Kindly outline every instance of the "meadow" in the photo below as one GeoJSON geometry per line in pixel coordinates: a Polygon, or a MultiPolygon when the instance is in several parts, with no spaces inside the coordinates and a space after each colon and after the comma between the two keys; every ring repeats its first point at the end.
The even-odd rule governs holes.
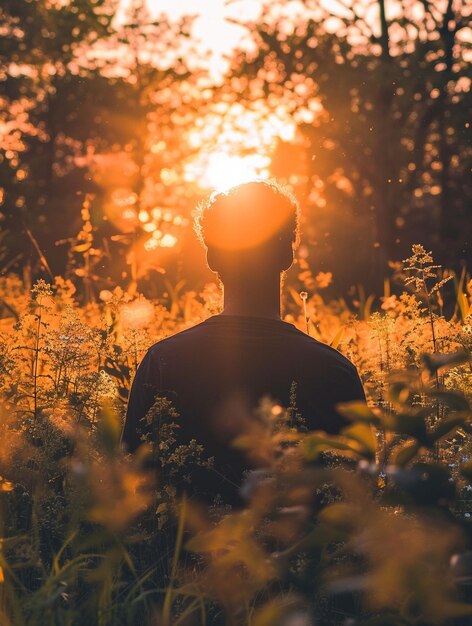
{"type": "Polygon", "coordinates": [[[0,277],[0,389],[2,394],[0,476],[1,529],[0,550],[0,622],[4,626],[160,624],[164,626],[218,624],[258,626],[302,624],[411,625],[468,624],[472,613],[470,523],[472,511],[471,410],[472,284],[465,270],[460,277],[439,267],[421,245],[414,245],[411,256],[398,266],[394,283],[386,282],[384,296],[332,301],[323,295],[333,277],[328,273],[313,274],[306,260],[299,260],[295,282],[287,280],[284,319],[346,354],[357,365],[368,394],[368,407],[354,402],[338,408],[352,422],[338,437],[305,430],[296,406],[296,389],[290,407],[281,407],[264,398],[248,432],[234,443],[261,459],[268,471],[249,476],[243,488],[245,509],[234,511],[219,502],[207,512],[195,502],[176,496],[174,484],[194,467],[212,464],[197,441],[187,446],[178,445],[178,415],[166,400],[158,398],[147,417],[158,429],[133,458],[119,444],[130,381],[146,348],[157,340],[197,323],[221,309],[221,293],[217,284],[207,284],[201,292],[176,291],[157,301],[122,289],[102,290],[94,301],[79,305],[75,284],[58,276],[52,284],[40,279],[28,290],[17,275],[0,277]],[[442,293],[456,293],[446,315],[442,293]]]}
{"type": "Polygon", "coordinates": [[[0,15],[0,563],[0,626],[469,626],[472,622],[472,364],[472,219],[470,112],[472,32],[468,0],[85,0],[2,0],[0,15]],[[288,407],[264,397],[246,432],[233,442],[265,469],[249,474],[242,488],[245,507],[235,511],[219,500],[207,511],[193,498],[180,496],[175,486],[211,469],[212,460],[198,441],[179,443],[179,415],[167,400],[158,397],[146,417],[150,434],[134,456],[119,445],[129,389],[141,358],[151,344],[221,311],[222,293],[191,230],[197,204],[207,195],[253,179],[275,179],[295,193],[301,208],[301,245],[283,283],[282,318],[351,358],[361,375],[369,403],[338,406],[348,425],[336,436],[307,431],[294,388],[288,407]]]}

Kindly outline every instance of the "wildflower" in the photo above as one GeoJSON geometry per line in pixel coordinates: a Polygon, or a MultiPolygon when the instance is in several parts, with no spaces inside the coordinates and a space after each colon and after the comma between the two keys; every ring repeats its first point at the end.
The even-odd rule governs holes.
{"type": "Polygon", "coordinates": [[[382,302],[381,307],[384,311],[395,311],[397,308],[399,303],[396,295],[392,295],[387,297],[382,298],[382,302]]]}
{"type": "Polygon", "coordinates": [[[121,311],[121,320],[123,327],[136,330],[148,326],[154,318],[154,306],[149,301],[142,297],[122,306],[121,311]]]}
{"type": "Polygon", "coordinates": [[[433,264],[434,260],[431,252],[427,252],[423,246],[415,243],[412,247],[413,254],[402,262],[405,264],[404,271],[410,273],[405,280],[406,285],[414,284],[416,293],[422,293],[428,297],[433,293],[438,291],[445,283],[452,279],[452,275],[444,278],[435,283],[432,288],[428,290],[427,283],[427,279],[438,279],[438,271],[442,266],[433,264]]]}
{"type": "Polygon", "coordinates": [[[113,297],[113,293],[111,291],[107,290],[101,290],[99,294],[100,301],[101,300],[105,302],[109,302],[113,297]]]}
{"type": "Polygon", "coordinates": [[[53,292],[50,284],[45,282],[43,279],[39,279],[33,286],[31,290],[32,295],[34,300],[41,306],[43,306],[47,300],[52,298],[53,292]]]}
{"type": "Polygon", "coordinates": [[[112,398],[116,397],[116,386],[113,380],[108,373],[101,369],[98,376],[97,385],[97,394],[102,401],[105,398],[112,398]]]}
{"type": "Polygon", "coordinates": [[[320,272],[316,275],[315,279],[318,285],[318,287],[322,289],[328,287],[332,282],[333,276],[332,272],[320,272]]]}

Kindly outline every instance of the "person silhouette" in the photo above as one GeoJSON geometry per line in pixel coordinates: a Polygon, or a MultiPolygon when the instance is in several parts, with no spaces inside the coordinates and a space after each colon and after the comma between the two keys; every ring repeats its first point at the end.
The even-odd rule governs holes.
{"type": "Polygon", "coordinates": [[[224,291],[224,310],[191,328],[158,342],[149,349],[139,366],[131,388],[122,441],[131,453],[139,446],[146,426],[144,419],[156,396],[163,395],[172,401],[179,415],[179,442],[197,441],[214,461],[213,471],[192,475],[192,494],[206,502],[211,502],[218,496],[225,502],[235,505],[240,503],[240,488],[245,472],[253,467],[242,451],[232,446],[232,441],[241,433],[262,398],[267,397],[287,408],[295,388],[297,410],[303,418],[307,429],[336,434],[346,423],[336,410],[337,403],[365,399],[363,387],[354,365],[336,350],[314,339],[280,318],[281,277],[292,264],[299,237],[299,205],[292,194],[276,182],[255,181],[235,186],[228,191],[215,194],[197,209],[196,232],[206,251],[208,266],[220,277],[224,291]]]}

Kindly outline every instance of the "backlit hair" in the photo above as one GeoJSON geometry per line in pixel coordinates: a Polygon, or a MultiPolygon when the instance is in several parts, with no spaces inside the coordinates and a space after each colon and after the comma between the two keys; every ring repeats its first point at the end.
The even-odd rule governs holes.
{"type": "Polygon", "coordinates": [[[197,207],[194,226],[198,238],[205,248],[212,248],[234,253],[245,250],[258,249],[269,243],[279,241],[284,245],[297,246],[299,235],[299,205],[293,193],[286,187],[275,181],[258,180],[235,186],[226,191],[214,193],[197,207]]]}

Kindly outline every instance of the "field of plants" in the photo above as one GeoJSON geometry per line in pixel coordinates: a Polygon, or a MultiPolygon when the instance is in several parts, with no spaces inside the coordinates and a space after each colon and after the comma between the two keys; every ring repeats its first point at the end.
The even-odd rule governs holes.
{"type": "Polygon", "coordinates": [[[468,624],[472,614],[472,584],[471,517],[472,513],[471,408],[472,286],[465,271],[460,278],[436,265],[424,247],[415,244],[410,257],[397,266],[394,295],[386,281],[384,295],[376,299],[359,297],[349,307],[344,300],[327,301],[323,295],[332,277],[328,273],[313,275],[306,261],[300,261],[295,278],[286,284],[285,320],[345,353],[357,365],[369,396],[368,406],[354,403],[338,407],[352,423],[338,437],[305,430],[294,400],[286,409],[264,400],[249,432],[236,443],[263,460],[265,469],[249,476],[243,488],[245,508],[233,511],[219,501],[207,512],[192,500],[176,498],[174,484],[194,467],[211,464],[199,442],[177,446],[178,415],[167,401],[157,399],[147,418],[159,425],[158,444],[146,443],[134,457],[124,453],[119,442],[129,384],[143,351],[153,342],[218,312],[222,298],[217,284],[208,284],[201,293],[169,291],[166,298],[153,301],[117,288],[100,292],[98,301],[78,306],[73,282],[57,277],[52,285],[41,278],[28,290],[16,275],[1,277],[0,388],[2,393],[0,476],[1,530],[0,553],[0,619],[2,626],[159,624],[164,626],[218,624],[259,626],[311,624],[401,625],[468,624]],[[442,293],[448,288],[456,294],[454,307],[444,315],[442,293]]]}
{"type": "Polygon", "coordinates": [[[461,0],[2,0],[0,10],[0,475],[0,626],[470,626],[472,622],[472,268],[471,2],[461,0]],[[337,435],[308,430],[298,408],[295,384],[287,407],[265,397],[234,445],[257,462],[258,471],[249,472],[240,491],[245,505],[237,510],[218,498],[209,509],[176,487],[216,468],[200,441],[180,442],[178,410],[159,396],[145,417],[148,436],[133,456],[120,443],[130,385],[149,345],[220,312],[223,294],[192,231],[197,205],[208,195],[254,179],[275,179],[294,194],[300,203],[301,242],[282,284],[282,317],[302,331],[344,353],[358,368],[369,402],[339,405],[346,427],[337,435]]]}

